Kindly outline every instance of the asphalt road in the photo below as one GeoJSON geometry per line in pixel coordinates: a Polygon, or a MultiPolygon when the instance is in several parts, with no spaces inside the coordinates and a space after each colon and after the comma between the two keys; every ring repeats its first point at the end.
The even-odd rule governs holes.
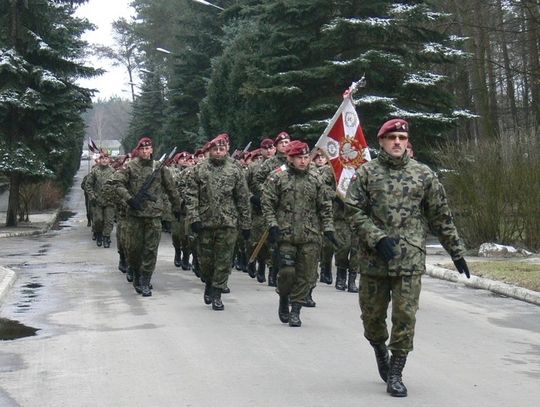
{"type": "Polygon", "coordinates": [[[75,214],[46,235],[36,237],[3,239],[0,243],[0,264],[17,271],[18,278],[2,305],[0,316],[38,329],[37,335],[9,341],[0,341],[0,406],[217,406],[221,407],[264,406],[407,406],[537,406],[540,377],[540,310],[537,306],[447,282],[425,277],[418,316],[414,352],[409,355],[403,378],[409,390],[409,398],[397,400],[385,394],[385,386],[378,376],[372,349],[363,337],[357,295],[336,291],[332,286],[322,285],[315,290],[316,309],[302,309],[302,328],[291,328],[280,323],[277,316],[278,298],[272,288],[258,283],[241,272],[233,271],[230,280],[231,294],[223,295],[225,311],[216,312],[202,302],[202,284],[191,272],[178,269],[172,264],[173,252],[170,236],[163,234],[152,298],[137,296],[117,268],[116,249],[96,248],[86,224],[83,197],[77,179],[64,207],[75,214]]]}

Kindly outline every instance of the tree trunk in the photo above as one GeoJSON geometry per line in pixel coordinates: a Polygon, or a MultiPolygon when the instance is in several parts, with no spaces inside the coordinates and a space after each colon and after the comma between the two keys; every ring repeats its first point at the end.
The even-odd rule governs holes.
{"type": "Polygon", "coordinates": [[[533,109],[534,121],[535,121],[534,126],[537,130],[540,125],[540,54],[538,42],[539,40],[540,32],[538,28],[540,15],[539,14],[537,1],[525,2],[526,25],[528,37],[528,41],[527,45],[529,57],[529,67],[528,71],[531,78],[531,89],[532,101],[531,105],[533,109]]]}
{"type": "Polygon", "coordinates": [[[20,187],[22,178],[21,174],[17,173],[12,173],[10,177],[10,185],[8,202],[8,206],[6,216],[6,227],[16,227],[18,223],[18,217],[19,199],[20,187]]]}

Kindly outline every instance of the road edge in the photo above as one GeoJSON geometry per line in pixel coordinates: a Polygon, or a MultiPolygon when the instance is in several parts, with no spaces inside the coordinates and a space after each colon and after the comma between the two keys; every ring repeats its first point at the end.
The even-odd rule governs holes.
{"type": "Polygon", "coordinates": [[[0,265],[0,307],[2,304],[5,296],[9,291],[15,281],[17,277],[16,273],[14,271],[0,265]]]}
{"type": "Polygon", "coordinates": [[[426,268],[426,274],[432,277],[462,284],[469,287],[487,290],[502,295],[520,300],[537,305],[540,305],[540,293],[535,291],[497,281],[471,275],[470,280],[453,270],[447,269],[437,266],[429,265],[426,268]]]}

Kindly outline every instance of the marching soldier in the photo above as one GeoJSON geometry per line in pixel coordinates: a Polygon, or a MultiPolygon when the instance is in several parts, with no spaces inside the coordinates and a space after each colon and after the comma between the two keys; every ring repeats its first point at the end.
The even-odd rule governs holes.
{"type": "Polygon", "coordinates": [[[280,261],[278,265],[279,269],[277,285],[279,296],[278,314],[280,321],[292,327],[301,327],[300,312],[312,287],[311,281],[313,270],[316,270],[320,251],[321,237],[321,226],[326,237],[335,242],[332,214],[332,204],[316,171],[310,168],[309,148],[307,144],[299,141],[295,141],[290,143],[287,150],[289,161],[286,166],[271,173],[263,189],[262,204],[263,213],[269,228],[269,242],[273,244],[277,243],[277,253],[280,261]],[[292,304],[289,311],[289,299],[292,304]]]}
{"type": "Polygon", "coordinates": [[[443,186],[430,168],[410,158],[406,151],[409,134],[409,124],[403,119],[392,119],[383,124],[378,133],[380,149],[378,157],[358,169],[349,186],[346,201],[348,214],[354,231],[360,240],[359,270],[361,274],[359,298],[365,337],[374,348],[380,376],[387,384],[387,392],[393,397],[407,397],[407,389],[401,380],[408,353],[412,351],[417,309],[421,288],[421,275],[425,272],[426,234],[428,229],[439,238],[443,246],[450,255],[459,273],[464,273],[469,279],[469,270],[463,256],[465,251],[453,222],[443,186]],[[388,347],[386,343],[389,337],[386,325],[387,309],[392,300],[392,329],[388,347]],[[392,354],[389,361],[388,348],[392,354]]]}
{"type": "Polygon", "coordinates": [[[166,192],[172,203],[174,213],[176,214],[180,211],[181,201],[177,191],[169,168],[152,159],[153,148],[152,141],[149,137],[142,137],[137,144],[138,156],[127,164],[125,170],[116,172],[111,181],[119,198],[129,206],[127,213],[126,231],[128,238],[127,245],[129,269],[126,278],[132,280],[136,291],[146,297],[152,295],[151,286],[151,278],[154,272],[157,258],[158,248],[161,237],[161,218],[163,211],[163,190],[166,192]],[[146,199],[136,199],[143,186],[147,180],[152,180],[146,191],[146,199]]]}
{"type": "Polygon", "coordinates": [[[239,227],[245,240],[249,239],[251,224],[249,211],[248,190],[243,171],[228,155],[228,136],[221,134],[207,144],[209,157],[194,167],[186,191],[186,200],[187,218],[192,230],[197,236],[197,251],[200,268],[201,278],[206,282],[203,297],[205,304],[212,304],[212,310],[223,310],[224,306],[221,299],[222,291],[226,289],[234,253],[234,248],[238,235],[237,228],[239,227]]]}
{"type": "Polygon", "coordinates": [[[109,248],[111,243],[110,238],[114,223],[114,207],[112,203],[106,199],[103,193],[103,188],[107,180],[111,177],[114,172],[110,165],[110,158],[107,151],[101,150],[98,163],[91,171],[85,183],[86,190],[92,205],[92,214],[96,237],[96,243],[99,247],[103,245],[104,248],[109,248]]]}

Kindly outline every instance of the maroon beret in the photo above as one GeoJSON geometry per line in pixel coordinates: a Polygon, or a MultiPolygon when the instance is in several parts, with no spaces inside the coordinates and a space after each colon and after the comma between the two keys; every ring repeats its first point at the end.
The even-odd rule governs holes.
{"type": "Polygon", "coordinates": [[[296,140],[294,141],[293,141],[287,145],[286,154],[291,157],[293,156],[309,154],[310,150],[309,151],[309,146],[305,143],[301,141],[297,140],[296,140]]]}
{"type": "Polygon", "coordinates": [[[270,148],[274,146],[274,142],[272,139],[266,138],[262,140],[260,144],[260,148],[264,148],[266,149],[270,148]]]}
{"type": "Polygon", "coordinates": [[[403,119],[397,118],[396,119],[392,119],[385,122],[381,127],[378,132],[377,137],[379,138],[383,136],[388,133],[395,132],[409,132],[409,126],[408,122],[403,119]]]}
{"type": "Polygon", "coordinates": [[[276,145],[281,141],[286,139],[290,140],[290,136],[287,132],[283,131],[278,134],[274,140],[274,145],[276,145]]]}
{"type": "Polygon", "coordinates": [[[143,147],[152,146],[152,139],[149,137],[145,137],[147,136],[143,137],[139,140],[136,148],[138,149],[143,147]]]}

